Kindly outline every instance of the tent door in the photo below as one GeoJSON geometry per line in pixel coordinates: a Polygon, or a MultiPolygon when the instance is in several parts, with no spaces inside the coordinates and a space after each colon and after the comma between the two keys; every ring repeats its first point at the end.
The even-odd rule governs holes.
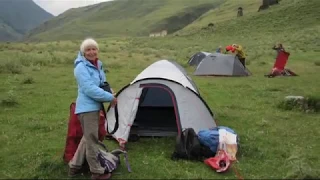
{"type": "Polygon", "coordinates": [[[111,107],[108,113],[109,117],[109,120],[107,121],[108,125],[106,128],[108,128],[108,132],[110,132],[116,128],[118,122],[118,128],[112,136],[119,141],[119,139],[121,139],[125,141],[127,141],[129,136],[130,130],[131,127],[138,108],[139,100],[140,95],[142,91],[142,88],[137,87],[139,88],[133,88],[127,91],[124,96],[120,96],[117,105],[117,114],[115,108],[111,107]]]}
{"type": "Polygon", "coordinates": [[[174,94],[167,88],[157,84],[156,85],[152,84],[153,85],[145,84],[147,85],[142,85],[143,89],[140,98],[138,109],[135,115],[135,119],[131,129],[131,134],[136,134],[140,136],[176,136],[180,126],[181,127],[177,110],[177,105],[174,94]]]}

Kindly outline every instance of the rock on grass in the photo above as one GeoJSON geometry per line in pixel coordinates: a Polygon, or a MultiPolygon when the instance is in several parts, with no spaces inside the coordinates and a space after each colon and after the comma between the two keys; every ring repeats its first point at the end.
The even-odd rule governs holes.
{"type": "Polygon", "coordinates": [[[320,108],[320,97],[314,96],[305,97],[301,96],[287,96],[283,101],[278,104],[278,108],[285,110],[297,110],[302,111],[307,113],[312,112],[319,112],[320,108]]]}

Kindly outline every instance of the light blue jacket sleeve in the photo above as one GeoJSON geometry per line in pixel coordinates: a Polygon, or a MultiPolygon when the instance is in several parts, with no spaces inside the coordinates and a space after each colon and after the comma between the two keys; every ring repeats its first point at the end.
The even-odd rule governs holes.
{"type": "Polygon", "coordinates": [[[75,68],[74,73],[75,77],[80,88],[82,89],[85,94],[97,101],[104,102],[109,102],[113,100],[113,95],[108,92],[105,91],[99,87],[94,84],[90,77],[90,75],[86,68],[84,65],[80,64],[75,68]]]}

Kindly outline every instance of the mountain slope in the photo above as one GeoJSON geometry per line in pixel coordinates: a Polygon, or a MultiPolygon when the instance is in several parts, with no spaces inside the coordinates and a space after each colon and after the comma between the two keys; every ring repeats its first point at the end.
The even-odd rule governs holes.
{"type": "Polygon", "coordinates": [[[258,12],[259,7],[262,3],[262,1],[243,0],[239,2],[226,1],[219,6],[220,7],[204,14],[194,22],[178,32],[179,35],[190,34],[196,34],[207,33],[205,29],[209,23],[214,23],[214,34],[221,33],[227,33],[248,34],[265,32],[272,33],[288,30],[290,33],[292,29],[300,30],[312,27],[319,26],[320,15],[320,11],[318,11],[318,7],[320,7],[320,1],[316,0],[310,0],[306,1],[300,0],[281,0],[278,5],[274,5],[269,9],[258,12]],[[237,13],[237,8],[240,6],[244,8],[244,17],[236,17],[237,13]]]}
{"type": "Polygon", "coordinates": [[[53,15],[49,13],[44,10],[31,0],[15,1],[17,0],[1,0],[0,3],[0,41],[17,40],[21,36],[27,32],[32,29],[49,19],[53,17],[53,15]]]}
{"type": "Polygon", "coordinates": [[[13,40],[18,39],[21,37],[21,34],[15,31],[12,27],[8,25],[1,19],[0,20],[0,41],[9,41],[13,40]]]}
{"type": "Polygon", "coordinates": [[[31,31],[25,38],[25,40],[52,40],[81,39],[87,36],[101,37],[112,36],[146,36],[150,33],[156,31],[166,30],[171,33],[182,28],[190,23],[209,10],[218,6],[223,0],[202,0],[198,1],[190,0],[159,0],[155,1],[145,0],[118,0],[114,1],[106,2],[95,5],[70,10],[56,17],[31,31]]]}

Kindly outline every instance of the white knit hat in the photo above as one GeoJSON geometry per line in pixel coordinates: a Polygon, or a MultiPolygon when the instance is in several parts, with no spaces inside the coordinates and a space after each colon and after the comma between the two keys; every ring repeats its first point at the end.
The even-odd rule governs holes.
{"type": "Polygon", "coordinates": [[[84,53],[86,48],[91,46],[96,47],[99,51],[99,47],[98,44],[95,40],[91,38],[88,38],[86,39],[81,43],[80,50],[82,54],[84,53]]]}

